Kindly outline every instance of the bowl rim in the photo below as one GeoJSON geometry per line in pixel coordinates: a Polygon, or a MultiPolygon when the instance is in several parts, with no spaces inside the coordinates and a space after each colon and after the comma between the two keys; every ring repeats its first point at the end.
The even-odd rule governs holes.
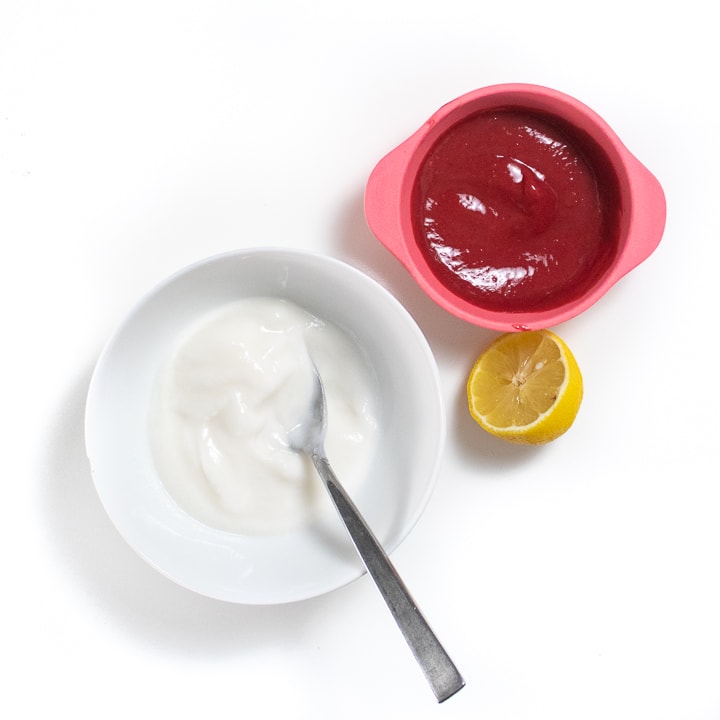
{"type": "MultiPolygon", "coordinates": [[[[423,389],[426,399],[422,401],[436,414],[427,424],[434,436],[435,445],[428,452],[433,461],[419,481],[421,491],[413,493],[414,507],[402,518],[400,530],[391,536],[385,551],[391,553],[405,540],[424,512],[436,485],[446,439],[445,410],[441,394],[438,368],[427,340],[408,310],[379,282],[353,265],[327,254],[308,250],[271,246],[243,248],[201,258],[175,271],[155,285],[135,302],[106,342],[99,355],[89,383],[85,409],[85,446],[94,485],[107,515],[125,541],[150,565],[177,584],[212,598],[246,604],[276,604],[298,601],[326,593],[350,583],[365,573],[364,567],[351,548],[342,562],[333,565],[331,576],[297,580],[292,587],[250,588],[248,581],[224,577],[207,582],[190,571],[180,574],[163,563],[163,555],[148,545],[134,526],[143,508],[125,506],[121,491],[105,476],[107,459],[102,457],[109,416],[113,409],[101,405],[114,395],[106,388],[119,362],[120,353],[127,352],[128,333],[151,307],[154,300],[200,273],[242,262],[242,258],[253,258],[255,262],[293,263],[298,272],[334,275],[344,280],[352,292],[374,296],[378,305],[393,316],[386,328],[396,323],[405,328],[405,339],[413,338],[417,369],[429,385],[423,389]],[[104,417],[105,427],[98,421],[104,417]]],[[[263,546],[262,553],[279,553],[299,541],[301,547],[315,548],[317,538],[308,539],[304,534],[256,539],[205,527],[179,509],[170,498],[161,518],[152,518],[153,523],[167,523],[166,533],[177,532],[178,528],[192,534],[193,547],[178,538],[178,550],[192,551],[195,562],[200,558],[207,564],[218,560],[211,552],[198,552],[197,547],[204,544],[208,547],[215,543],[217,552],[226,555],[249,553],[263,546]]],[[[226,566],[230,560],[221,568],[226,575],[230,572],[226,566]]],[[[147,476],[133,482],[147,481],[147,476]]],[[[239,577],[245,570],[238,568],[239,577]]]]}
{"type": "Polygon", "coordinates": [[[594,110],[573,96],[546,86],[527,83],[505,83],[485,86],[465,93],[442,105],[408,138],[382,158],[373,169],[366,185],[364,206],[367,222],[374,235],[395,255],[425,292],[439,305],[459,318],[477,325],[501,331],[530,330],[556,325],[578,315],[597,302],[617,281],[649,256],[659,244],[665,225],[666,207],[664,193],[658,181],[630,152],[607,122],[594,110]],[[552,115],[585,133],[605,154],[615,172],[622,206],[619,231],[620,245],[613,261],[597,282],[582,295],[555,308],[538,311],[509,312],[482,308],[454,293],[435,276],[422,255],[415,240],[409,199],[416,174],[434,143],[443,133],[472,114],[498,107],[519,107],[552,115]]]}

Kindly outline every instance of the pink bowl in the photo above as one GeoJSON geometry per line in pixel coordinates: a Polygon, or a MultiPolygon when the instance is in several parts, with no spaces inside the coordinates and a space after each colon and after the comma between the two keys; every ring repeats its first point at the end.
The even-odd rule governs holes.
{"type": "Polygon", "coordinates": [[[370,228],[375,235],[402,263],[420,286],[434,301],[457,317],[479,326],[504,331],[539,329],[556,325],[578,315],[599,300],[617,281],[649,256],[659,244],[665,227],[666,207],[664,193],[657,179],[630,153],[607,123],[591,109],[568,95],[540,86],[525,84],[506,84],[486,87],[466,94],[443,106],[415,133],[381,160],[373,170],[367,184],[365,198],[365,213],[370,228]],[[617,177],[620,211],[617,249],[611,263],[586,292],[566,303],[552,309],[505,312],[483,308],[457,295],[437,278],[420,249],[413,230],[411,198],[416,177],[426,156],[440,136],[457,123],[478,112],[507,107],[518,108],[553,116],[593,139],[606,156],[617,177]]]}

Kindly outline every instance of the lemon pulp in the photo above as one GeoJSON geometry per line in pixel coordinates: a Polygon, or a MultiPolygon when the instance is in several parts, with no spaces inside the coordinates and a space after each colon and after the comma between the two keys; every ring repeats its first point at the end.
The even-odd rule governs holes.
{"type": "Polygon", "coordinates": [[[493,435],[513,442],[537,445],[554,440],[568,430],[575,420],[583,395],[582,375],[573,354],[561,338],[546,329],[531,332],[507,333],[494,340],[479,356],[470,373],[467,385],[468,406],[472,416],[479,425],[493,435]]]}

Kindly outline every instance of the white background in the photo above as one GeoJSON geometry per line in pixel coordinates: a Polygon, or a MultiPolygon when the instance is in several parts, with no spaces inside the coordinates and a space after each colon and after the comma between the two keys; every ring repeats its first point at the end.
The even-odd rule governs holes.
{"type": "Polygon", "coordinates": [[[6,661],[0,697],[1,717],[148,718],[481,718],[485,720],[718,720],[720,714],[720,495],[717,353],[720,167],[717,27],[705,2],[661,3],[559,0],[503,2],[396,0],[290,2],[4,0],[0,8],[0,204],[2,335],[2,495],[0,525],[3,582],[0,645],[6,661]],[[436,354],[448,413],[448,442],[437,489],[420,523],[393,558],[468,682],[461,694],[438,706],[368,577],[324,597],[287,606],[239,607],[194,595],[160,576],[123,543],[98,503],[84,454],[83,413],[89,378],[102,345],[137,299],[165,276],[199,258],[239,247],[270,244],[321,250],[362,268],[391,290],[413,314],[436,354]],[[466,415],[463,384],[475,357],[495,334],[457,321],[428,300],[366,228],[362,208],[363,187],[374,164],[445,102],[471,89],[499,82],[539,82],[575,96],[600,113],[666,188],[668,225],[659,250],[592,309],[555,330],[570,344],[584,372],[586,396],[570,433],[541,450],[512,447],[483,434],[466,415]]]}

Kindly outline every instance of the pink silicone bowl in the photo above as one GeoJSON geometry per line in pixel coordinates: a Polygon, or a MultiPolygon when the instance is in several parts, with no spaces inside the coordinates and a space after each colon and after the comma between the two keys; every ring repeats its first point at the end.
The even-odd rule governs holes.
{"type": "Polygon", "coordinates": [[[457,317],[479,326],[502,331],[532,330],[553,326],[577,316],[600,299],[617,281],[649,256],[659,244],[665,227],[666,207],[664,193],[657,179],[632,155],[605,121],[586,105],[561,92],[536,85],[522,84],[505,84],[485,87],[468,93],[443,106],[415,133],[381,160],[371,173],[365,192],[365,213],[371,231],[402,263],[420,286],[434,301],[457,317]],[[618,249],[610,266],[584,295],[551,310],[518,312],[505,312],[484,309],[458,296],[439,281],[427,263],[416,241],[412,227],[411,200],[415,178],[427,154],[438,138],[454,125],[475,113],[502,107],[516,107],[555,116],[591,137],[605,153],[617,176],[621,210],[618,249]]]}

